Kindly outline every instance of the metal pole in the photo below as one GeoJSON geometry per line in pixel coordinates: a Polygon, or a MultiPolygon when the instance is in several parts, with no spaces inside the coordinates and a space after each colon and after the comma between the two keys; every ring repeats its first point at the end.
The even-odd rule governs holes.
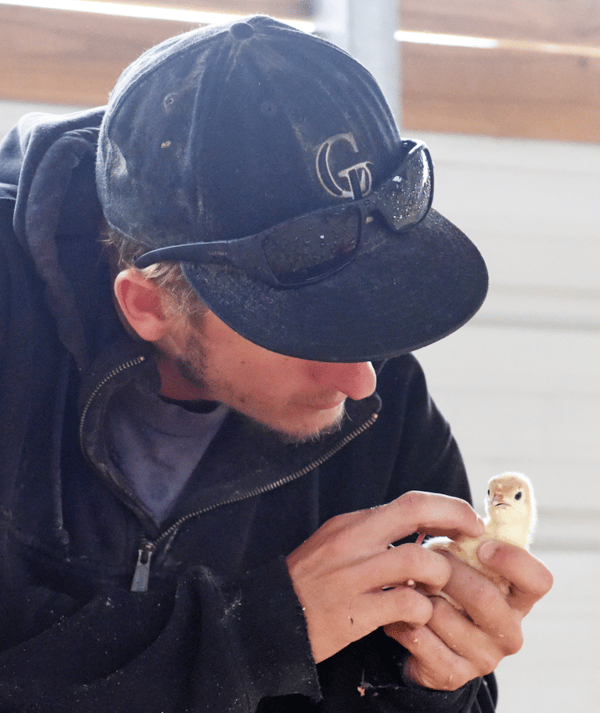
{"type": "Polygon", "coordinates": [[[393,112],[400,129],[402,120],[401,109],[401,72],[399,46],[393,35],[400,25],[400,0],[320,0],[316,0],[315,22],[316,32],[349,52],[370,70],[378,82],[393,112]]]}

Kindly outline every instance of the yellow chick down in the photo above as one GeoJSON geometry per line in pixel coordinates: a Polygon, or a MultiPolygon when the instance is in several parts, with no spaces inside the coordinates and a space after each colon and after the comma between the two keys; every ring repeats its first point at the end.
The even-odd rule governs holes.
{"type": "Polygon", "coordinates": [[[485,575],[498,586],[505,595],[509,593],[510,582],[482,564],[477,557],[476,550],[484,540],[497,540],[528,549],[536,522],[536,507],[532,485],[529,479],[522,474],[510,472],[498,475],[490,479],[485,504],[487,516],[485,520],[485,531],[479,538],[460,536],[453,540],[443,537],[432,538],[423,545],[438,552],[447,551],[462,559],[485,575]]]}

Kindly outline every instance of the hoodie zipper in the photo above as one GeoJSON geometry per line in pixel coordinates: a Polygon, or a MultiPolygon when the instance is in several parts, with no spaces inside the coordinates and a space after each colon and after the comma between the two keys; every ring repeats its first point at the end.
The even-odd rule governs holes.
{"type": "MultiPolygon", "coordinates": [[[[131,591],[140,592],[146,592],[148,588],[151,560],[158,547],[166,540],[175,534],[183,524],[222,506],[233,504],[265,494],[290,483],[302,477],[328,460],[355,438],[362,434],[376,422],[378,414],[374,412],[368,420],[348,434],[327,452],[306,466],[285,477],[259,488],[255,488],[231,498],[217,502],[181,517],[152,541],[144,538],[141,541],[131,586],[131,591]]],[[[82,451],[85,453],[83,439],[84,423],[92,403],[96,396],[108,382],[125,371],[141,364],[146,361],[146,356],[142,355],[124,362],[106,374],[93,390],[86,402],[81,414],[79,434],[82,451]]]]}
{"type": "Polygon", "coordinates": [[[119,365],[107,373],[101,381],[96,385],[86,402],[82,411],[80,420],[79,435],[82,452],[85,453],[84,443],[83,439],[84,423],[92,403],[95,398],[105,385],[110,381],[125,371],[141,364],[146,361],[146,356],[141,355],[119,365]]]}
{"type": "Polygon", "coordinates": [[[217,502],[181,517],[152,541],[143,538],[138,553],[138,557],[131,586],[131,592],[146,592],[148,588],[152,556],[164,541],[175,534],[183,524],[220,507],[240,502],[265,494],[290,483],[302,477],[321,465],[332,457],[350,442],[368,429],[377,421],[378,413],[373,413],[370,418],[357,428],[348,434],[327,452],[307,465],[291,474],[259,488],[255,488],[225,500],[217,502]]]}

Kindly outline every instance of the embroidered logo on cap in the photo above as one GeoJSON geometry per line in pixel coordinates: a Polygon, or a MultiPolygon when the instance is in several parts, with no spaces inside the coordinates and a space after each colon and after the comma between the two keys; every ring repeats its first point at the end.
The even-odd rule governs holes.
{"type": "Polygon", "coordinates": [[[319,181],[323,188],[332,196],[347,198],[357,198],[370,194],[372,187],[372,177],[370,167],[373,162],[367,161],[359,162],[337,170],[336,165],[339,161],[337,154],[347,153],[348,145],[355,154],[359,152],[357,144],[353,134],[349,132],[335,135],[327,139],[318,149],[316,160],[316,170],[319,181]],[[360,195],[357,195],[358,189],[360,189],[360,195]]]}

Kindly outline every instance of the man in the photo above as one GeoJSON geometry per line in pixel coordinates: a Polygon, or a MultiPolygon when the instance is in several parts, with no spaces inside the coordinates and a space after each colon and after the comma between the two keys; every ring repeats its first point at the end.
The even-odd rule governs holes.
{"type": "Polygon", "coordinates": [[[477,312],[488,286],[485,266],[477,250],[455,226],[431,209],[434,170],[425,145],[400,138],[378,86],[364,68],[332,45],[260,15],[228,26],[208,28],[177,37],[145,53],[119,80],[107,108],[59,118],[27,116],[4,142],[1,157],[0,366],[2,415],[0,709],[8,711],[492,711],[495,699],[493,668],[521,645],[520,620],[551,585],[544,565],[522,550],[490,543],[479,557],[514,584],[508,599],[473,569],[415,544],[416,533],[479,535],[483,524],[467,503],[469,493],[461,458],[447,426],[429,399],[422,374],[410,351],[450,334],[477,312]],[[466,609],[464,614],[436,595],[443,588],[466,609]]]}

